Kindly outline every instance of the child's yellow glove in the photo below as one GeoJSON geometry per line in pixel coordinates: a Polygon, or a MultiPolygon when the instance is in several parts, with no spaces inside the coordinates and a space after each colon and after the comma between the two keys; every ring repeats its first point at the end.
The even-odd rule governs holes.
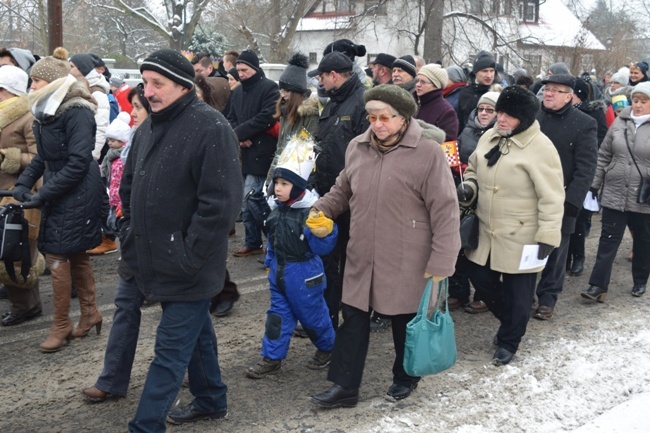
{"type": "Polygon", "coordinates": [[[306,221],[306,225],[315,236],[320,238],[324,238],[332,232],[334,223],[332,219],[326,217],[323,213],[324,212],[313,209],[309,212],[309,216],[306,221]]]}

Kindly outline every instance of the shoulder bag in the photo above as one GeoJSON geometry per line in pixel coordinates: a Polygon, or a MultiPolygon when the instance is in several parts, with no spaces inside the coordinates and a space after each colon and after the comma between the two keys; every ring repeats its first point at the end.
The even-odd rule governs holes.
{"type": "Polygon", "coordinates": [[[435,310],[429,318],[427,316],[432,287],[432,279],[429,277],[416,316],[407,324],[403,365],[406,373],[411,376],[417,376],[432,375],[448,369],[456,363],[457,350],[455,341],[454,326],[447,303],[448,279],[439,282],[439,288],[438,301],[435,306],[435,310]],[[444,312],[440,310],[441,298],[446,302],[444,312]]]}
{"type": "Polygon", "coordinates": [[[637,199],[637,203],[644,204],[650,204],[650,179],[644,177],[637,163],[631,150],[628,142],[627,131],[627,121],[624,132],[625,142],[633,162],[640,176],[640,183],[638,191],[637,199]]]}

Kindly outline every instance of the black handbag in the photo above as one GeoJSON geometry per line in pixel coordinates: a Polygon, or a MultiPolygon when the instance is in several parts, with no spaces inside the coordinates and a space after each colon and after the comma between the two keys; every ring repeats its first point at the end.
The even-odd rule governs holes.
{"type": "Polygon", "coordinates": [[[25,281],[28,277],[31,266],[31,256],[29,247],[28,230],[28,225],[27,221],[24,217],[24,211],[20,206],[10,203],[0,208],[0,258],[4,263],[8,274],[12,281],[17,282],[14,266],[14,262],[21,261],[21,275],[25,281]]]}
{"type": "Polygon", "coordinates": [[[639,173],[640,177],[640,184],[638,190],[637,203],[644,204],[650,204],[650,178],[646,178],[643,176],[639,167],[629,146],[627,134],[627,123],[624,132],[624,136],[629,153],[636,168],[639,173]]]}
{"type": "Polygon", "coordinates": [[[468,207],[462,208],[462,214],[460,224],[460,229],[461,245],[463,249],[475,250],[478,246],[479,234],[479,220],[476,214],[476,200],[473,205],[468,207]]]}

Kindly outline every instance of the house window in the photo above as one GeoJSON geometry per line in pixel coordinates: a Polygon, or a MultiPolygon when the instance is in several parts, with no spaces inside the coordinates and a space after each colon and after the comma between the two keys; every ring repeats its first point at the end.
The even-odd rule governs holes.
{"type": "Polygon", "coordinates": [[[519,5],[519,9],[520,21],[528,23],[537,23],[539,16],[539,0],[520,0],[519,5]]]}
{"type": "Polygon", "coordinates": [[[318,57],[316,52],[310,52],[309,55],[309,62],[310,64],[314,64],[318,63],[318,57]]]}
{"type": "Polygon", "coordinates": [[[512,0],[492,0],[491,6],[491,10],[492,14],[499,16],[508,16],[512,14],[512,0]]]}
{"type": "Polygon", "coordinates": [[[469,13],[477,15],[479,15],[483,14],[483,0],[470,0],[469,7],[469,13]]]}
{"type": "Polygon", "coordinates": [[[364,12],[373,14],[374,15],[387,15],[386,0],[364,0],[364,12]]]}

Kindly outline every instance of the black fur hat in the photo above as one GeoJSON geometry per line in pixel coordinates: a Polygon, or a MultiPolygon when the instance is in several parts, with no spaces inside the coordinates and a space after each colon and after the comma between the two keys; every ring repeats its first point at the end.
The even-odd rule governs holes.
{"type": "Polygon", "coordinates": [[[366,53],[366,49],[364,45],[358,45],[354,43],[348,39],[340,39],[326,46],[323,55],[336,51],[340,52],[344,54],[354,61],[356,56],[364,56],[366,53]]]}
{"type": "Polygon", "coordinates": [[[540,108],[540,103],[537,97],[530,91],[518,86],[509,86],[504,89],[499,96],[495,108],[497,112],[503,112],[511,116],[516,118],[520,121],[520,125],[513,131],[513,135],[526,130],[535,122],[537,114],[540,108]]]}
{"type": "Polygon", "coordinates": [[[309,91],[307,85],[307,69],[309,65],[309,61],[307,57],[300,53],[296,53],[288,60],[288,65],[283,72],[279,80],[279,88],[302,94],[305,94],[309,91]]]}

